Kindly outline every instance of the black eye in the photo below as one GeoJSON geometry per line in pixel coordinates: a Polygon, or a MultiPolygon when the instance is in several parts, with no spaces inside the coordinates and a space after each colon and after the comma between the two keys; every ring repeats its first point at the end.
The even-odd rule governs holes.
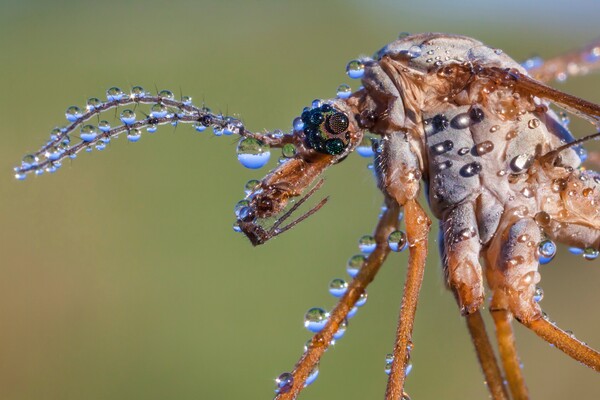
{"type": "Polygon", "coordinates": [[[324,121],[324,117],[323,114],[316,109],[312,111],[311,110],[310,119],[309,117],[310,123],[311,124],[315,125],[319,125],[324,121]]]}
{"type": "Polygon", "coordinates": [[[325,142],[325,149],[328,154],[332,155],[336,155],[341,154],[344,150],[346,146],[345,145],[341,139],[330,139],[325,142]]]}
{"type": "Polygon", "coordinates": [[[344,133],[348,129],[349,125],[349,120],[347,116],[343,113],[337,112],[327,118],[326,127],[327,131],[333,134],[339,134],[344,133]]]}

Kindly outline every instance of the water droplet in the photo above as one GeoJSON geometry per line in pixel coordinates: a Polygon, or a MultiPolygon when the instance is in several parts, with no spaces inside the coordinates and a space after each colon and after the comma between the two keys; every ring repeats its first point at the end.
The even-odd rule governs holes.
{"type": "Polygon", "coordinates": [[[453,161],[447,160],[437,164],[436,165],[439,171],[442,171],[452,167],[453,163],[451,162],[453,161]]]}
{"type": "Polygon", "coordinates": [[[583,258],[587,260],[595,260],[600,255],[600,251],[597,250],[591,247],[588,247],[583,250],[583,258]]]}
{"type": "Polygon", "coordinates": [[[348,320],[349,319],[353,318],[356,314],[358,310],[358,307],[354,306],[355,307],[351,308],[347,315],[348,320]]]}
{"type": "Polygon", "coordinates": [[[388,245],[391,250],[395,252],[401,252],[405,250],[408,246],[408,241],[405,232],[397,230],[391,233],[388,238],[388,245]]]}
{"type": "Polygon", "coordinates": [[[355,304],[356,307],[361,307],[365,305],[367,301],[368,296],[366,292],[362,292],[355,304]]]}
{"type": "Polygon", "coordinates": [[[484,141],[476,146],[476,150],[479,156],[480,155],[481,156],[491,152],[494,148],[494,146],[493,142],[489,141],[484,141]]]}
{"type": "Polygon", "coordinates": [[[461,175],[465,177],[471,177],[479,174],[482,170],[482,165],[478,162],[473,162],[463,166],[460,171],[461,175]]]}
{"type": "Polygon", "coordinates": [[[334,278],[329,284],[329,291],[331,295],[338,298],[343,296],[347,290],[348,286],[348,284],[345,280],[338,278],[334,278]]]}
{"type": "Polygon", "coordinates": [[[431,148],[434,153],[439,155],[444,153],[453,149],[454,143],[450,140],[446,140],[442,142],[434,145],[431,148]]]}
{"type": "Polygon", "coordinates": [[[346,319],[344,319],[340,324],[337,331],[336,332],[333,336],[334,340],[338,340],[342,338],[346,332],[348,323],[346,319]]]}
{"type": "Polygon", "coordinates": [[[541,123],[539,119],[535,118],[534,118],[530,120],[529,119],[528,126],[530,129],[534,129],[540,126],[541,123]]]}
{"type": "Polygon", "coordinates": [[[136,116],[135,112],[129,109],[124,109],[120,114],[120,118],[123,123],[127,125],[129,125],[134,124],[136,120],[136,116]]]}
{"type": "Polygon", "coordinates": [[[259,187],[260,183],[260,181],[255,179],[252,179],[247,182],[244,187],[244,190],[247,196],[249,194],[257,188],[259,187]]]}
{"type": "Polygon", "coordinates": [[[500,49],[494,49],[494,53],[497,55],[500,55],[504,52],[500,49]]]}
{"type": "Polygon", "coordinates": [[[197,132],[204,132],[206,130],[206,126],[201,123],[195,123],[194,122],[193,127],[197,132]]]}
{"type": "Polygon", "coordinates": [[[542,288],[537,286],[534,292],[533,299],[534,302],[538,303],[542,300],[544,296],[544,292],[542,288]]]}
{"type": "Polygon", "coordinates": [[[254,138],[248,137],[249,138],[244,138],[238,143],[237,150],[238,161],[244,166],[250,169],[257,169],[262,167],[269,161],[270,155],[269,147],[258,140],[254,138]]]}
{"type": "Polygon", "coordinates": [[[93,97],[91,98],[89,98],[86,103],[86,107],[87,111],[92,111],[101,106],[102,106],[102,103],[100,99],[93,97]]]}
{"type": "Polygon", "coordinates": [[[484,117],[484,113],[482,109],[480,108],[474,107],[469,110],[469,115],[471,119],[474,123],[477,123],[483,121],[484,117]]]}
{"type": "Polygon", "coordinates": [[[139,129],[132,129],[128,131],[127,136],[128,141],[133,142],[138,142],[141,138],[141,130],[139,129]]]}
{"type": "Polygon", "coordinates": [[[356,276],[362,267],[363,263],[366,261],[366,257],[362,254],[358,254],[353,256],[348,260],[346,269],[348,274],[353,278],[356,277],[356,276]]]}
{"type": "Polygon", "coordinates": [[[584,253],[584,249],[575,247],[569,247],[568,250],[571,254],[578,255],[582,255],[584,253]]]}
{"type": "Polygon", "coordinates": [[[308,310],[305,315],[304,320],[304,324],[305,328],[314,333],[320,332],[325,326],[329,317],[329,313],[328,313],[322,308],[315,307],[308,310]]]}
{"type": "Polygon", "coordinates": [[[217,126],[213,126],[212,128],[213,130],[213,134],[218,137],[223,135],[223,129],[217,126]]]}
{"type": "Polygon", "coordinates": [[[303,130],[304,128],[304,123],[300,117],[297,117],[293,120],[292,125],[293,123],[293,128],[295,132],[299,132],[303,130]]]}
{"type": "Polygon", "coordinates": [[[107,95],[107,99],[109,102],[121,100],[123,98],[124,94],[122,90],[120,88],[116,87],[112,87],[107,90],[106,95],[107,95]]]}
{"type": "Polygon", "coordinates": [[[511,163],[510,164],[512,170],[517,173],[522,172],[526,170],[530,167],[533,162],[534,158],[531,155],[527,154],[521,154],[512,159],[511,163]]]}
{"type": "Polygon", "coordinates": [[[97,134],[96,127],[92,125],[85,125],[81,128],[80,133],[80,137],[83,141],[88,142],[92,141],[96,138],[97,134]]]}
{"type": "Polygon", "coordinates": [[[101,132],[109,132],[111,128],[111,126],[109,122],[105,120],[101,120],[103,121],[100,121],[98,127],[101,132]]]}
{"type": "Polygon", "coordinates": [[[283,156],[287,158],[293,158],[296,154],[296,148],[293,144],[289,143],[288,143],[283,146],[282,151],[283,156]]]}
{"type": "Polygon", "coordinates": [[[373,145],[373,139],[370,137],[365,135],[361,140],[360,144],[357,146],[356,150],[357,152],[361,157],[370,158],[374,156],[373,145]]]}
{"type": "Polygon", "coordinates": [[[543,64],[543,59],[540,57],[532,57],[523,62],[522,65],[525,69],[530,70],[532,69],[541,67],[543,64]]]}
{"type": "Polygon", "coordinates": [[[357,60],[352,60],[347,64],[346,68],[346,72],[349,77],[353,79],[358,79],[363,77],[365,68],[363,63],[361,61],[357,60]]]}
{"type": "Polygon", "coordinates": [[[68,107],[65,113],[66,119],[71,122],[75,122],[80,118],[83,116],[82,112],[80,108],[76,106],[71,106],[69,107],[68,107]]]}
{"type": "Polygon", "coordinates": [[[501,127],[498,125],[493,125],[490,129],[489,131],[492,133],[496,132],[501,127]]]}
{"type": "Polygon", "coordinates": [[[146,129],[148,133],[155,133],[157,131],[158,127],[157,125],[151,125],[146,128],[146,129]]]}
{"type": "Polygon", "coordinates": [[[36,165],[38,162],[39,161],[37,157],[31,154],[27,155],[25,155],[22,160],[21,168],[26,169],[24,168],[29,168],[36,165]]]}
{"type": "Polygon", "coordinates": [[[192,105],[193,101],[192,97],[190,96],[182,96],[182,98],[181,100],[184,105],[192,105]]]}
{"type": "Polygon", "coordinates": [[[319,374],[319,366],[317,363],[314,368],[312,370],[307,377],[305,381],[304,387],[306,387],[312,384],[317,378],[319,374]]]}
{"type": "Polygon", "coordinates": [[[26,174],[22,173],[16,173],[15,175],[15,179],[19,180],[21,181],[26,179],[26,174]]]}
{"type": "Polygon", "coordinates": [[[339,85],[336,91],[336,94],[338,98],[342,99],[346,99],[350,97],[352,93],[351,87],[349,85],[345,84],[340,84],[342,85],[339,85]]]}
{"type": "Polygon", "coordinates": [[[146,95],[146,93],[143,87],[139,86],[135,86],[131,89],[130,98],[134,99],[138,99],[146,95]]]}
{"type": "Polygon", "coordinates": [[[521,190],[521,194],[526,198],[532,198],[535,194],[535,190],[530,187],[526,187],[521,190]]]}
{"type": "Polygon", "coordinates": [[[285,393],[289,391],[293,385],[293,381],[294,381],[292,373],[284,372],[277,377],[275,381],[277,388],[274,392],[278,394],[281,393],[285,393]]]}
{"type": "Polygon", "coordinates": [[[161,104],[153,104],[150,110],[150,116],[153,118],[163,118],[167,116],[168,112],[168,111],[167,107],[161,104]]]}
{"type": "Polygon", "coordinates": [[[414,45],[409,48],[407,53],[410,58],[414,58],[419,57],[422,53],[422,49],[420,46],[414,45]]]}
{"type": "Polygon", "coordinates": [[[375,250],[376,246],[376,243],[375,238],[371,235],[363,235],[359,240],[358,246],[360,251],[367,254],[371,253],[375,250]]]}
{"type": "Polygon", "coordinates": [[[557,251],[557,247],[555,243],[551,240],[544,240],[539,243],[538,248],[538,252],[539,260],[540,264],[546,264],[550,262],[555,256],[557,251]]]}
{"type": "Polygon", "coordinates": [[[158,93],[158,97],[165,99],[171,100],[174,99],[174,94],[169,90],[162,90],[158,93]]]}
{"type": "Polygon", "coordinates": [[[463,156],[467,154],[468,152],[469,154],[469,148],[467,147],[463,147],[459,149],[457,153],[459,154],[457,155],[463,156]]]}
{"type": "Polygon", "coordinates": [[[450,123],[453,128],[458,129],[464,129],[468,128],[471,124],[471,120],[470,116],[466,113],[461,113],[456,116],[452,119],[450,123]]]}
{"type": "Polygon", "coordinates": [[[385,357],[385,366],[384,370],[387,375],[388,375],[391,373],[392,365],[393,367],[394,358],[393,354],[387,354],[385,357]]]}

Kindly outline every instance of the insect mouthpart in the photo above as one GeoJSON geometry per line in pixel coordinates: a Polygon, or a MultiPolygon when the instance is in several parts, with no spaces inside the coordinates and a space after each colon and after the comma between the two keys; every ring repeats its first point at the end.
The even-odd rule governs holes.
{"type": "Polygon", "coordinates": [[[247,206],[243,206],[236,212],[237,216],[237,226],[248,238],[254,246],[262,244],[268,240],[290,229],[319,210],[328,201],[328,197],[324,198],[309,210],[293,221],[282,227],[283,223],[290,218],[292,214],[322,186],[324,180],[320,179],[309,191],[280,216],[276,218],[271,227],[267,228],[260,225],[268,220],[279,211],[283,211],[288,202],[287,196],[270,196],[274,193],[282,194],[276,189],[270,192],[261,192],[257,194],[247,206]]]}

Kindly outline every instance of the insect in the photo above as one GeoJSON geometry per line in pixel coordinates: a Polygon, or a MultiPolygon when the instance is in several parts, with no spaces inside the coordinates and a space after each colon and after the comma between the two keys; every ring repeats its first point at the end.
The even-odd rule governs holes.
{"type": "Polygon", "coordinates": [[[253,245],[262,244],[315,214],[327,201],[327,197],[303,211],[321,187],[323,171],[343,161],[353,151],[372,153],[376,178],[386,203],[373,235],[363,239],[364,256],[350,261],[352,282],[336,281],[331,290],[341,298],[333,311],[310,309],[304,322],[315,334],[293,370],[277,378],[277,399],[292,399],[316,377],[318,362],[331,342],[342,335],[355,306],[365,300],[365,290],[391,251],[409,251],[409,262],[394,350],[390,357],[386,399],[409,398],[404,389],[412,344],[412,329],[427,253],[431,221],[418,200],[424,186],[432,214],[440,221],[440,246],[445,280],[465,318],[491,395],[493,399],[529,398],[518,360],[511,324],[513,318],[574,359],[600,372],[600,354],[551,322],[540,309],[539,264],[553,258],[558,241],[580,249],[586,258],[597,258],[600,244],[598,211],[600,175],[580,168],[585,153],[580,144],[600,134],[575,140],[557,114],[548,107],[552,103],[599,126],[600,106],[545,86],[544,81],[584,73],[600,64],[600,46],[597,42],[580,51],[545,62],[531,60],[522,66],[500,51],[467,37],[431,33],[401,37],[371,57],[351,61],[347,68],[348,76],[362,80],[363,87],[354,92],[341,86],[336,100],[317,100],[294,121],[292,132],[254,133],[239,120],[194,105],[188,96],[177,100],[168,89],[153,94],[136,85],[129,94],[116,87],[108,89],[106,101],[90,97],[84,110],[72,105],[65,113],[70,125],[53,131],[50,141],[33,154],[28,154],[16,170],[16,179],[24,179],[30,173],[54,172],[66,158],[73,158],[82,150],[102,149],[120,134],[135,142],[161,125],[191,123],[198,132],[211,127],[217,136],[239,136],[238,159],[249,168],[264,166],[272,148],[281,148],[284,156],[281,163],[261,180],[248,183],[246,197],[235,206],[236,229],[246,235],[253,245]],[[484,301],[484,281],[488,285],[501,362],[497,361],[480,314],[484,301]],[[90,120],[118,108],[121,123],[113,127],[104,119],[93,125],[90,120]],[[407,232],[399,230],[401,208],[407,232]],[[150,107],[147,115],[138,111],[144,104],[150,107]]]}

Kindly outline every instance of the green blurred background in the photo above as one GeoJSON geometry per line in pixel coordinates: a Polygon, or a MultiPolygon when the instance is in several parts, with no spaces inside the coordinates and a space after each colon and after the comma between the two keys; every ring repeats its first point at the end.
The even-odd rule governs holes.
{"type": "MultiPolygon", "coordinates": [[[[0,399],[264,399],[273,397],[274,377],[293,366],[309,336],[301,324],[308,307],[334,305],[326,289],[330,278],[343,276],[346,259],[356,252],[356,240],[374,227],[381,199],[363,159],[353,156],[329,172],[323,194],[331,194],[331,202],[314,217],[266,246],[255,248],[232,230],[234,204],[242,197],[242,184],[267,172],[246,170],[236,162],[234,140],[195,133],[191,127],[166,127],[134,144],[118,139],[103,153],[82,154],[55,174],[15,182],[11,172],[25,154],[41,146],[53,126],[64,124],[64,109],[73,103],[83,107],[88,96],[103,97],[108,86],[166,88],[187,94],[217,110],[239,114],[251,130],[289,128],[294,117],[313,99],[333,97],[338,84],[349,81],[343,72],[347,61],[361,54],[371,54],[402,32],[443,31],[473,36],[521,60],[535,54],[550,56],[581,45],[598,36],[599,2],[545,2],[543,7],[507,1],[493,3],[424,1],[403,5],[390,1],[253,1],[0,1],[0,118],[2,122],[0,156],[0,399]]],[[[369,291],[369,302],[352,321],[346,336],[324,356],[318,381],[301,396],[305,399],[382,399],[385,384],[384,355],[392,349],[407,254],[392,255],[369,291]]],[[[429,262],[415,328],[414,368],[406,386],[413,399],[480,399],[488,397],[465,327],[451,296],[443,287],[435,250],[429,262]]],[[[600,348],[599,294],[600,266],[569,255],[562,247],[557,260],[542,268],[545,310],[564,327],[600,348]]],[[[599,399],[599,376],[517,326],[518,341],[531,393],[537,399],[599,399]]],[[[600,103],[600,75],[560,83],[559,88],[600,103]]],[[[589,124],[573,123],[576,136],[592,132],[589,124]]]]}

